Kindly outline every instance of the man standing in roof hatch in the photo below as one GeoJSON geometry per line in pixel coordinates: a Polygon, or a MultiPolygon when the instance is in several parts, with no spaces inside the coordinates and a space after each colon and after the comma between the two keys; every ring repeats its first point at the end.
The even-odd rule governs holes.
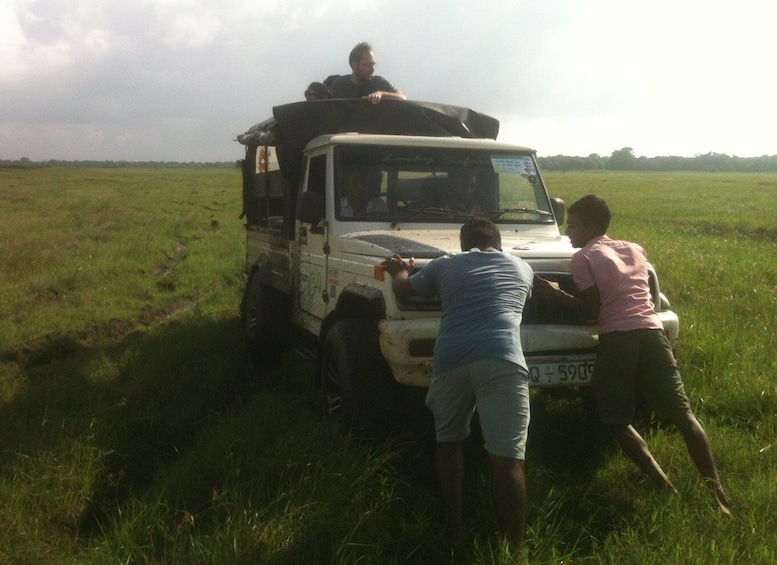
{"type": "Polygon", "coordinates": [[[366,98],[373,104],[378,104],[384,98],[390,98],[406,100],[406,96],[395,88],[392,84],[382,77],[374,74],[376,63],[371,44],[362,41],[352,49],[349,58],[349,64],[352,70],[352,74],[339,77],[333,82],[332,87],[333,98],[366,98]]]}

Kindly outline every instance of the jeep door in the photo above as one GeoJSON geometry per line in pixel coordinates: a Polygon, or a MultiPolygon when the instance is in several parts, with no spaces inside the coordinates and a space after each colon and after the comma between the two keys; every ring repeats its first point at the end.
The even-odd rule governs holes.
{"type": "Polygon", "coordinates": [[[297,269],[297,287],[299,305],[301,312],[315,318],[319,321],[324,318],[329,308],[329,299],[326,293],[326,286],[329,249],[328,239],[329,231],[326,219],[326,152],[306,157],[305,173],[300,200],[300,220],[297,224],[297,241],[299,253],[299,269],[297,269]],[[310,202],[316,202],[319,208],[316,221],[303,221],[303,205],[310,202]]]}

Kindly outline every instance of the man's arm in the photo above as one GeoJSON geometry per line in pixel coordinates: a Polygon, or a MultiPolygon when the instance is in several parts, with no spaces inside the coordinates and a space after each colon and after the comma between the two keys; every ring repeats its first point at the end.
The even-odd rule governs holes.
{"type": "Polygon", "coordinates": [[[562,303],[568,307],[576,310],[584,320],[591,321],[597,321],[600,309],[600,297],[598,289],[595,285],[586,289],[582,290],[580,298],[575,297],[562,291],[563,295],[562,299],[562,303]]]}
{"type": "Polygon", "coordinates": [[[583,290],[579,298],[567,293],[560,289],[558,283],[545,280],[535,274],[534,281],[533,294],[538,297],[551,298],[557,301],[565,307],[579,314],[584,320],[591,321],[597,321],[600,308],[600,295],[597,287],[593,286],[583,290]]]}
{"type": "Polygon", "coordinates": [[[405,95],[399,91],[390,92],[392,91],[377,91],[367,95],[366,98],[373,104],[379,104],[382,98],[391,98],[403,100],[407,99],[405,95]]]}
{"type": "Polygon", "coordinates": [[[397,298],[401,299],[408,298],[420,295],[409,280],[409,272],[412,266],[412,258],[409,262],[403,260],[400,255],[396,254],[392,257],[387,259],[381,264],[386,272],[392,276],[392,288],[397,298]]]}
{"type": "Polygon", "coordinates": [[[366,96],[367,99],[373,104],[378,104],[384,98],[391,98],[401,100],[405,100],[407,99],[405,95],[397,89],[387,80],[384,77],[376,76],[371,79],[372,87],[376,90],[366,96]]]}

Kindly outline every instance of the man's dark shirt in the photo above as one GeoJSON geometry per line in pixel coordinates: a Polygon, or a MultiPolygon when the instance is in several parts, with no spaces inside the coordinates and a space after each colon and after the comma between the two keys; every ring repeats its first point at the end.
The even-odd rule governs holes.
{"type": "Polygon", "coordinates": [[[396,88],[384,78],[379,76],[374,76],[367,82],[363,84],[354,84],[351,80],[351,75],[346,75],[338,78],[333,82],[332,87],[333,98],[361,98],[375,92],[381,91],[390,92],[397,92],[396,88]]]}

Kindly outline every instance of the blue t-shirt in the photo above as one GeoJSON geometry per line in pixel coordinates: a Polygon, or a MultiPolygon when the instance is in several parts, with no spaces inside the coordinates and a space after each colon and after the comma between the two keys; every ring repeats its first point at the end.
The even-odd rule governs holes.
{"type": "Polygon", "coordinates": [[[434,374],[440,374],[455,367],[483,359],[495,358],[508,360],[527,370],[520,339],[520,327],[524,304],[532,292],[533,270],[524,260],[496,250],[482,251],[474,249],[463,253],[443,256],[434,260],[409,279],[415,290],[425,296],[439,295],[442,302],[443,314],[434,353],[434,374]]]}

